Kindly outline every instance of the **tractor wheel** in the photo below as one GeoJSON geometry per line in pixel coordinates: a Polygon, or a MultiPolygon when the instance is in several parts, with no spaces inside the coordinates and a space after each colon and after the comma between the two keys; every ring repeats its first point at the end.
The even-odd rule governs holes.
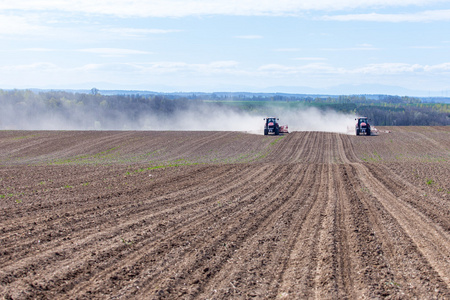
{"type": "Polygon", "coordinates": [[[358,129],[356,129],[356,135],[359,136],[360,134],[360,130],[358,129]]]}
{"type": "Polygon", "coordinates": [[[275,128],[275,135],[279,135],[279,129],[277,128],[275,128]]]}
{"type": "Polygon", "coordinates": [[[366,132],[367,136],[369,136],[371,135],[371,131],[370,128],[367,128],[367,134],[366,132]]]}
{"type": "Polygon", "coordinates": [[[264,135],[268,135],[268,129],[264,129],[264,135]]]}

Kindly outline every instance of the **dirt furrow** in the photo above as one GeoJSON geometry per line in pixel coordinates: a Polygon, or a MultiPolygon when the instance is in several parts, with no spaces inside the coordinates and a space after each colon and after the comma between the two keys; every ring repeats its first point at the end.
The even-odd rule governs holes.
{"type": "MultiPolygon", "coordinates": [[[[379,252],[383,257],[387,264],[387,271],[390,277],[384,284],[385,289],[382,295],[389,296],[415,298],[420,298],[420,295],[434,295],[430,298],[441,297],[443,288],[442,281],[435,279],[436,275],[432,275],[434,271],[415,246],[409,235],[403,229],[397,221],[385,208],[372,193],[371,189],[362,182],[358,182],[352,175],[353,184],[360,187],[357,192],[366,209],[368,219],[372,225],[375,235],[379,241],[381,241],[379,252]],[[431,281],[434,284],[439,283],[435,286],[431,286],[431,281]],[[427,280],[423,275],[427,273],[427,280]]],[[[351,172],[358,172],[355,168],[351,172]]]]}
{"type": "MultiPolygon", "coordinates": [[[[301,132],[294,134],[290,134],[281,138],[281,140],[274,145],[267,156],[263,161],[266,162],[289,163],[294,163],[302,161],[306,143],[310,142],[309,137],[312,134],[309,132],[301,132]]],[[[276,138],[272,136],[268,138],[276,138]]]]}
{"type": "Polygon", "coordinates": [[[307,195],[305,191],[311,192],[318,175],[313,165],[308,166],[298,165],[290,177],[286,178],[287,189],[283,192],[283,186],[279,184],[272,187],[277,193],[277,201],[283,204],[255,228],[254,233],[245,240],[241,248],[236,250],[236,252],[211,280],[206,288],[198,297],[203,298],[257,297],[262,298],[272,298],[277,296],[280,280],[289,263],[288,256],[298,236],[298,230],[314,202],[312,198],[307,195]]]}
{"type": "MultiPolygon", "coordinates": [[[[190,249],[195,248],[195,252],[190,251],[192,259],[185,259],[186,263],[174,265],[171,272],[178,274],[177,277],[163,283],[158,283],[160,279],[154,278],[151,280],[152,284],[161,287],[155,291],[155,297],[171,297],[178,294],[187,294],[193,296],[201,292],[202,286],[207,285],[209,280],[222,268],[223,264],[233,257],[249,237],[254,235],[260,223],[276,212],[284,203],[278,190],[271,188],[279,181],[291,173],[291,167],[284,167],[279,170],[277,176],[273,176],[267,183],[262,185],[260,190],[254,190],[253,194],[248,196],[251,200],[249,204],[245,198],[237,202],[239,211],[233,211],[230,217],[227,213],[212,226],[206,227],[196,234],[200,242],[189,247],[190,249]]],[[[236,193],[240,193],[237,189],[236,193]]]]}
{"type": "Polygon", "coordinates": [[[357,299],[366,298],[415,299],[419,298],[450,299],[450,216],[448,160],[449,127],[394,127],[381,130],[378,136],[355,136],[321,132],[296,132],[282,136],[265,136],[234,132],[146,132],[0,131],[0,241],[0,299],[250,299],[357,299]]]}
{"type": "Polygon", "coordinates": [[[326,164],[322,173],[320,181],[319,196],[316,201],[320,201],[324,203],[323,210],[320,212],[322,220],[317,226],[319,230],[317,250],[318,250],[317,258],[317,266],[315,271],[314,286],[315,296],[314,294],[314,299],[336,298],[338,295],[337,277],[336,270],[335,250],[336,250],[334,238],[336,223],[334,219],[334,213],[336,202],[333,198],[334,194],[332,190],[333,184],[330,180],[333,173],[331,164],[326,164]]]}
{"type": "Polygon", "coordinates": [[[373,230],[373,225],[368,215],[368,211],[363,200],[365,196],[360,193],[361,187],[357,178],[354,178],[354,172],[350,165],[343,164],[339,167],[342,180],[341,185],[342,189],[340,194],[344,196],[340,201],[343,214],[344,227],[347,231],[346,234],[347,244],[342,247],[347,247],[350,258],[351,269],[349,273],[352,277],[353,289],[355,298],[373,298],[384,297],[388,295],[386,283],[392,279],[387,263],[381,252],[382,241],[376,236],[373,230]]]}
{"type": "Polygon", "coordinates": [[[327,205],[327,192],[326,188],[328,176],[325,172],[329,171],[326,165],[318,165],[318,177],[314,180],[314,184],[311,190],[305,191],[308,201],[311,201],[311,207],[302,218],[301,226],[297,228],[297,237],[291,251],[288,255],[288,264],[281,278],[280,286],[278,292],[279,297],[310,298],[314,298],[317,286],[318,259],[320,254],[318,250],[323,223],[325,216],[324,212],[327,205]]]}
{"type": "Polygon", "coordinates": [[[25,143],[20,143],[20,147],[14,147],[9,156],[11,158],[19,158],[22,164],[40,163],[48,161],[57,160],[66,157],[73,157],[81,154],[80,149],[83,153],[94,154],[119,146],[128,136],[134,134],[131,132],[107,132],[103,135],[93,132],[87,136],[82,132],[63,132],[58,135],[48,135],[44,132],[42,137],[38,135],[34,138],[25,139],[25,143]],[[78,138],[79,134],[83,134],[83,139],[78,138]],[[100,147],[101,151],[97,151],[100,147]]]}
{"type": "MultiPolygon", "coordinates": [[[[450,234],[437,225],[418,210],[414,209],[408,202],[395,196],[393,192],[381,182],[375,178],[365,166],[361,164],[354,164],[358,176],[370,192],[395,219],[413,242],[414,246],[412,251],[416,251],[424,256],[429,265],[436,271],[439,276],[433,276],[432,272],[427,272],[431,278],[427,278],[427,281],[435,286],[439,296],[443,289],[447,289],[444,293],[448,293],[450,281],[450,234]],[[444,286],[440,283],[443,282],[444,286]]],[[[424,272],[424,269],[429,269],[427,265],[417,266],[419,274],[424,272]]],[[[429,292],[434,292],[431,288],[429,292]]]]}
{"type": "Polygon", "coordinates": [[[332,215],[334,223],[330,229],[333,235],[333,248],[329,249],[333,255],[334,270],[336,278],[337,298],[342,299],[355,299],[357,291],[354,282],[356,277],[352,261],[353,254],[350,247],[350,235],[351,229],[348,223],[349,222],[348,213],[349,209],[348,196],[346,192],[345,180],[348,180],[345,175],[345,171],[343,165],[333,165],[333,171],[330,175],[329,182],[329,199],[334,205],[330,206],[333,208],[332,215]]]}
{"type": "Polygon", "coordinates": [[[354,276],[351,265],[351,255],[349,248],[347,234],[348,228],[345,223],[346,215],[345,211],[342,206],[346,198],[345,190],[341,181],[339,166],[334,164],[328,164],[327,178],[323,182],[325,186],[321,187],[327,191],[326,207],[322,213],[324,216],[320,236],[320,241],[318,247],[319,253],[315,286],[315,299],[336,299],[355,298],[355,294],[353,282],[354,276]]]}
{"type": "MultiPolygon", "coordinates": [[[[152,218],[161,219],[168,219],[157,215],[159,213],[153,213],[148,216],[148,212],[146,216],[144,213],[141,217],[137,216],[126,222],[120,221],[120,219],[114,218],[114,223],[119,224],[119,226],[111,224],[108,226],[102,226],[103,230],[101,230],[96,226],[90,226],[85,230],[79,232],[79,234],[72,234],[69,239],[77,242],[75,245],[71,244],[67,245],[64,238],[55,244],[50,245],[47,252],[43,249],[39,249],[40,253],[37,257],[33,257],[33,252],[30,253],[31,259],[35,261],[41,257],[43,264],[47,264],[51,257],[56,253],[62,259],[65,257],[70,257],[79,252],[87,254],[85,259],[76,254],[76,258],[80,261],[89,260],[90,253],[81,251],[85,248],[92,247],[93,245],[102,246],[110,249],[102,254],[103,257],[114,257],[114,255],[108,255],[108,252],[115,252],[124,250],[121,243],[114,242],[111,247],[111,238],[119,235],[126,238],[127,236],[127,231],[139,231],[139,226],[143,225],[145,226],[152,225],[147,221],[152,218]],[[63,257],[62,253],[72,253],[63,257]],[[140,225],[135,229],[135,224],[140,225]]],[[[176,211],[162,211],[162,216],[176,216],[180,214],[189,220],[187,224],[185,224],[179,220],[170,221],[170,219],[165,222],[168,224],[176,224],[176,228],[181,228],[196,220],[187,212],[193,209],[186,210],[179,206],[176,211]]],[[[27,268],[27,258],[21,260],[22,263],[25,263],[22,268],[18,268],[17,265],[12,265],[9,278],[16,278],[22,274],[21,269],[27,268]]],[[[140,238],[133,234],[134,242],[138,243],[141,239],[148,239],[149,236],[155,236],[155,231],[151,228],[146,228],[145,234],[139,234],[140,238]]],[[[192,208],[203,209],[205,204],[196,199],[196,205],[192,208]]],[[[195,203],[186,203],[182,202],[181,204],[188,209],[188,205],[192,206],[195,203]]],[[[214,194],[205,196],[209,199],[214,198],[214,194]]],[[[130,213],[123,213],[129,219],[130,213]]],[[[233,190],[228,185],[227,189],[233,190]]],[[[8,268],[3,269],[8,273],[8,268]]],[[[68,264],[72,263],[69,259],[68,264]]],[[[154,225],[158,227],[158,223],[154,225]]],[[[156,233],[156,238],[159,236],[156,233]]],[[[266,173],[260,172],[264,175],[266,173]]],[[[264,176],[271,176],[269,174],[264,176]]],[[[242,185],[245,183],[238,183],[242,185]]]]}
{"type": "Polygon", "coordinates": [[[446,201],[444,197],[428,194],[418,187],[397,175],[391,170],[391,166],[370,164],[365,164],[365,166],[370,173],[381,183],[389,189],[396,198],[399,198],[405,201],[418,211],[425,215],[434,222],[438,224],[448,233],[450,232],[450,202],[446,201]]]}
{"type": "Polygon", "coordinates": [[[340,162],[348,164],[349,163],[354,162],[358,162],[360,161],[356,155],[354,151],[353,145],[351,144],[350,137],[347,135],[341,134],[337,134],[337,141],[336,139],[337,147],[337,151],[340,158],[340,162]]]}
{"type": "Polygon", "coordinates": [[[317,156],[321,154],[320,153],[319,151],[316,151],[316,147],[320,147],[318,142],[323,135],[322,136],[323,133],[314,134],[312,132],[310,138],[307,139],[304,147],[305,149],[303,153],[302,152],[301,162],[306,163],[314,163],[317,156]]]}
{"type": "MultiPolygon", "coordinates": [[[[21,220],[20,224],[9,224],[4,222],[0,223],[3,227],[2,232],[8,234],[2,235],[3,252],[15,253],[24,259],[32,246],[39,240],[40,252],[59,246],[70,234],[70,239],[78,240],[82,236],[87,234],[87,229],[94,233],[111,223],[107,220],[114,216],[115,222],[124,223],[124,227],[128,222],[120,222],[120,216],[127,216],[132,213],[136,217],[132,220],[141,220],[148,217],[148,211],[152,211],[152,216],[157,217],[158,211],[164,208],[163,212],[167,212],[169,208],[180,211],[185,207],[192,206],[194,202],[181,201],[168,203],[167,199],[176,198],[187,192],[200,198],[211,195],[208,189],[217,188],[225,182],[218,183],[217,179],[226,179],[236,172],[235,167],[231,172],[230,168],[223,169],[223,173],[219,174],[220,170],[214,171],[219,168],[211,168],[213,172],[204,172],[210,173],[210,179],[202,181],[200,176],[198,183],[209,183],[200,186],[195,185],[188,188],[184,187],[183,181],[185,176],[174,178],[179,190],[170,193],[164,189],[155,193],[153,184],[147,188],[141,185],[138,190],[134,189],[128,192],[109,195],[105,198],[98,196],[90,200],[82,200],[83,207],[74,210],[69,214],[62,212],[68,206],[63,200],[58,211],[54,209],[43,219],[38,216],[33,217],[29,215],[21,220]],[[55,234],[49,239],[45,233],[54,228],[58,228],[59,234],[55,234]],[[22,239],[30,242],[21,244],[19,248],[17,245],[22,239]],[[111,198],[119,198],[123,201],[111,201],[111,198]],[[86,206],[91,201],[96,208],[86,206]],[[98,202],[108,200],[103,204],[98,202]],[[150,196],[150,202],[146,198],[150,196]],[[10,228],[15,225],[16,229],[10,228]],[[149,196],[143,197],[146,193],[149,196]],[[87,222],[88,217],[91,221],[87,222]]],[[[6,266],[7,262],[1,262],[6,266]]]]}
{"type": "MultiPolygon", "coordinates": [[[[87,275],[92,276],[96,269],[104,270],[100,274],[104,274],[112,278],[117,278],[113,273],[119,273],[129,264],[133,265],[133,260],[138,260],[143,257],[144,261],[149,259],[148,255],[153,253],[156,259],[160,261],[165,256],[170,255],[169,251],[177,244],[183,247],[183,240],[190,237],[195,236],[194,232],[198,232],[199,228],[206,227],[201,225],[206,222],[210,223],[217,219],[219,212],[214,212],[214,210],[222,210],[227,208],[227,206],[221,207],[216,205],[213,198],[209,197],[212,209],[204,210],[208,207],[204,204],[198,206],[200,214],[193,212],[192,216],[187,210],[180,214],[171,214],[166,224],[163,228],[162,235],[147,228],[147,233],[139,238],[133,235],[133,247],[128,247],[123,243],[113,243],[112,247],[108,246],[111,242],[106,241],[106,244],[102,246],[103,250],[96,259],[97,263],[93,266],[89,261],[89,257],[85,258],[80,257],[76,260],[83,263],[71,267],[76,273],[65,271],[68,275],[58,274],[59,278],[55,278],[54,281],[60,283],[57,285],[60,291],[67,292],[73,287],[74,278],[87,275]],[[124,267],[113,263],[119,253],[125,255],[127,263],[124,267]],[[170,218],[176,218],[181,215],[184,218],[170,223],[170,218]],[[164,243],[158,243],[158,239],[164,237],[164,243]],[[71,278],[65,286],[66,278],[71,278]],[[126,255],[130,250],[132,255],[126,255]],[[154,238],[149,240],[149,236],[154,238]],[[156,258],[161,257],[161,259],[156,258]]],[[[118,228],[113,227],[112,236],[122,235],[126,242],[129,238],[125,232],[121,234],[118,228]]],[[[89,282],[95,284],[95,280],[90,277],[89,282]]],[[[77,280],[85,281],[89,278],[81,278],[77,280]]],[[[132,229],[139,232],[140,227],[132,229]]],[[[141,267],[138,261],[135,266],[141,267]]],[[[98,275],[97,278],[103,278],[103,275],[98,275]]],[[[160,220],[165,218],[157,217],[160,220]]],[[[270,177],[270,173],[266,175],[270,177]]]]}
{"type": "Polygon", "coordinates": [[[188,139],[182,143],[177,147],[177,152],[175,156],[171,149],[167,149],[167,153],[165,157],[164,156],[160,158],[167,159],[175,160],[180,158],[191,157],[195,157],[198,153],[202,153],[201,149],[205,147],[208,148],[208,145],[213,144],[215,141],[223,139],[226,140],[226,137],[233,134],[229,132],[211,132],[210,134],[203,136],[199,138],[189,140],[188,139]]]}

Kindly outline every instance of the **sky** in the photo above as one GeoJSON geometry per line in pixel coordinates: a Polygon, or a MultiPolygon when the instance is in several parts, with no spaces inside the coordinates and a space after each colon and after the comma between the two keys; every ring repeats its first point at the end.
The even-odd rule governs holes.
{"type": "Polygon", "coordinates": [[[404,93],[444,96],[450,96],[450,1],[428,0],[218,0],[69,0],[0,0],[0,89],[23,88],[60,89],[143,90],[162,92],[290,92],[301,93],[326,92],[343,94],[362,93],[387,93],[391,86],[404,93]]]}

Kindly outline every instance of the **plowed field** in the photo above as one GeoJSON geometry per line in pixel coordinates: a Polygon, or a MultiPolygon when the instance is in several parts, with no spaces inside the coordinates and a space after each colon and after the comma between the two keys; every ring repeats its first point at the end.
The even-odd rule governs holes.
{"type": "Polygon", "coordinates": [[[380,136],[356,136],[319,132],[296,132],[283,136],[267,136],[233,132],[142,132],[0,131],[0,296],[6,299],[298,299],[353,299],[368,298],[421,299],[450,299],[450,127],[392,127],[380,129],[380,136]]]}

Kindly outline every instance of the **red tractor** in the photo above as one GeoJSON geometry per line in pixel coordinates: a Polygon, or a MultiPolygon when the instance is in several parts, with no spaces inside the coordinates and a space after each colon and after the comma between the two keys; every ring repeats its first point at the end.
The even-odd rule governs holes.
{"type": "Polygon", "coordinates": [[[268,118],[264,118],[265,122],[264,129],[264,135],[268,135],[270,133],[274,133],[272,134],[278,135],[281,133],[288,133],[288,125],[282,125],[280,126],[278,122],[279,119],[274,117],[266,117],[268,118]]]}
{"type": "Polygon", "coordinates": [[[356,135],[359,136],[360,134],[364,134],[368,136],[372,135],[371,134],[371,126],[368,122],[369,119],[366,117],[358,117],[357,119],[356,117],[357,122],[355,126],[356,131],[356,135]]]}

